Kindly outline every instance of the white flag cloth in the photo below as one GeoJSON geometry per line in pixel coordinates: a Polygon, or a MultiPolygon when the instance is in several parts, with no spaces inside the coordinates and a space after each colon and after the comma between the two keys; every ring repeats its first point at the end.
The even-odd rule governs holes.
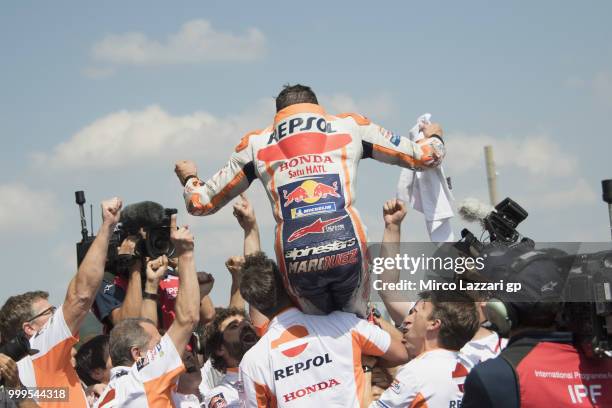
{"type": "MultiPolygon", "coordinates": [[[[397,197],[405,202],[412,208],[424,214],[427,229],[432,242],[447,242],[454,241],[454,235],[451,227],[450,220],[454,215],[452,203],[454,198],[447,184],[445,173],[442,165],[435,168],[419,171],[406,169],[402,169],[398,183],[397,197]]],[[[426,113],[417,118],[417,123],[409,132],[407,137],[414,142],[424,138],[423,133],[419,131],[419,123],[430,123],[431,114],[426,113]]]]}

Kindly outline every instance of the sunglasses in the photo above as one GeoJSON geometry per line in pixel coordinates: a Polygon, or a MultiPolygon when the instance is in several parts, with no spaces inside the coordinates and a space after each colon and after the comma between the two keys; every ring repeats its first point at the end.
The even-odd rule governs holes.
{"type": "Polygon", "coordinates": [[[57,309],[55,306],[50,306],[50,307],[44,310],[38,314],[26,321],[28,323],[29,323],[40,317],[47,315],[53,315],[57,309]]]}

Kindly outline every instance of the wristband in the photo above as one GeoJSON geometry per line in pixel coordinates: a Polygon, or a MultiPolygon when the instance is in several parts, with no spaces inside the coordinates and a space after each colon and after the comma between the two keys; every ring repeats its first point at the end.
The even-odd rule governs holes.
{"type": "Polygon", "coordinates": [[[185,186],[190,179],[193,178],[197,178],[197,175],[190,175],[186,177],[183,184],[185,186]]]}
{"type": "Polygon", "coordinates": [[[144,298],[142,299],[147,299],[155,301],[157,301],[159,297],[157,293],[153,294],[154,293],[144,292],[142,296],[144,298]]]}
{"type": "Polygon", "coordinates": [[[434,134],[429,137],[431,138],[437,138],[444,146],[444,141],[440,135],[434,134]]]}

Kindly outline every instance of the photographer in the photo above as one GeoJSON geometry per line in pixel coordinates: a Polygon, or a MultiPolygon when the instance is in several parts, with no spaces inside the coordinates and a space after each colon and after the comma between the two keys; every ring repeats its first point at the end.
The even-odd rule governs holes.
{"type": "MultiPolygon", "coordinates": [[[[515,280],[523,285],[523,290],[520,298],[508,300],[489,307],[490,312],[501,310],[502,304],[507,313],[501,315],[511,323],[510,338],[507,346],[498,357],[482,362],[472,370],[466,380],[462,408],[483,407],[499,407],[506,408],[549,406],[597,407],[612,406],[612,376],[612,360],[589,358],[576,347],[571,332],[557,332],[556,319],[561,309],[560,300],[566,276],[552,259],[541,258],[533,261],[519,271],[515,280]]],[[[493,280],[499,276],[488,277],[493,280]]]]}
{"type": "Polygon", "coordinates": [[[172,392],[175,388],[178,376],[186,370],[181,358],[199,318],[199,288],[196,274],[194,256],[194,239],[187,226],[176,229],[176,215],[172,215],[170,226],[171,240],[175,247],[178,259],[179,285],[175,308],[176,316],[166,333],[161,337],[155,324],[148,319],[132,318],[124,320],[114,327],[110,335],[110,354],[113,365],[110,383],[97,402],[98,407],[115,406],[144,408],[149,407],[173,407],[172,392]]]}
{"type": "Polygon", "coordinates": [[[39,352],[21,359],[18,363],[20,379],[25,386],[44,388],[64,388],[68,397],[68,402],[39,400],[41,407],[59,406],[66,407],[86,407],[85,396],[77,375],[70,362],[72,346],[78,342],[79,329],[92,304],[103,277],[109,241],[116,224],[119,220],[122,203],[118,197],[102,202],[102,215],[103,221],[97,236],[91,245],[76,274],[69,284],[64,303],[57,308],[48,302],[48,293],[40,291],[27,293],[9,298],[0,311],[0,330],[5,340],[11,340],[21,329],[29,339],[31,348],[39,352]]]}

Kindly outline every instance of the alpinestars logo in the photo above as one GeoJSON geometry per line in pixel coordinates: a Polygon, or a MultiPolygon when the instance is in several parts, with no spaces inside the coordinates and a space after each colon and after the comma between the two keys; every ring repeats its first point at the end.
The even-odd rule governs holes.
{"type": "Polygon", "coordinates": [[[328,232],[329,226],[347,217],[348,215],[338,217],[323,221],[321,217],[311,224],[304,227],[298,229],[291,234],[287,240],[289,243],[296,240],[307,235],[315,233],[321,234],[322,233],[328,232]]]}

